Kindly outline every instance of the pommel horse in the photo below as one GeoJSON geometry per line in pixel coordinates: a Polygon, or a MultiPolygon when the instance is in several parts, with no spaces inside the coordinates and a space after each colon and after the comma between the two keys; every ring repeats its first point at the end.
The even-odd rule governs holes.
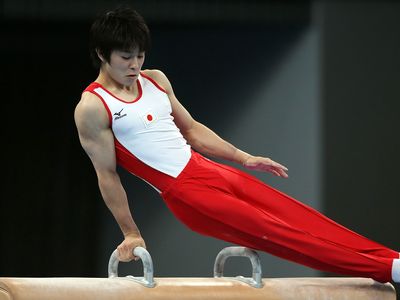
{"type": "Polygon", "coordinates": [[[0,277],[0,300],[62,300],[66,299],[83,300],[134,300],[194,300],[204,299],[211,300],[215,299],[222,300],[328,300],[396,300],[396,293],[392,284],[388,283],[382,284],[367,278],[337,277],[321,278],[317,277],[299,278],[263,278],[259,256],[254,250],[244,247],[233,246],[222,249],[217,255],[214,265],[214,278],[208,278],[185,277],[179,278],[153,278],[154,271],[152,259],[148,251],[141,247],[134,248],[134,255],[140,257],[143,264],[143,277],[128,276],[122,277],[118,276],[118,267],[119,263],[116,250],[111,254],[108,265],[108,278],[60,277],[34,278],[14,277],[0,277]],[[225,263],[228,257],[239,256],[249,258],[252,266],[252,277],[225,277],[223,272],[225,263]]]}

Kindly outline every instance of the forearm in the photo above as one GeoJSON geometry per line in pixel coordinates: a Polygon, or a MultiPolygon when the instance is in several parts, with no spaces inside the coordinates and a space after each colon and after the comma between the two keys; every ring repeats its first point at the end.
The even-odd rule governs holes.
{"type": "Polygon", "coordinates": [[[103,198],[105,203],[111,212],[119,226],[124,236],[131,235],[135,235],[140,236],[140,232],[137,226],[134,221],[130,210],[126,193],[120,181],[119,176],[115,173],[104,173],[99,175],[98,176],[99,187],[103,198]]]}
{"type": "Polygon", "coordinates": [[[195,122],[190,130],[186,133],[185,137],[190,145],[196,150],[206,155],[235,162],[241,164],[243,164],[251,155],[237,148],[233,145],[223,139],[214,132],[202,124],[197,122],[195,122]]]}

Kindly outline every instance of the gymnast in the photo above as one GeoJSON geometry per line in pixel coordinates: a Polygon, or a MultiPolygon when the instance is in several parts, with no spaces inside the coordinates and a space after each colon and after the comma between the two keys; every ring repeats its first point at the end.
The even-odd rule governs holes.
{"type": "Polygon", "coordinates": [[[117,165],[144,180],[156,190],[176,217],[192,230],[201,234],[268,253],[315,269],[345,275],[371,278],[380,282],[400,282],[400,257],[399,253],[358,234],[336,223],[314,209],[267,185],[253,176],[236,168],[213,161],[209,157],[235,162],[250,170],[266,171],[283,178],[288,178],[287,168],[269,158],[251,155],[237,148],[223,139],[210,129],[194,119],[176,97],[168,77],[161,70],[141,70],[150,46],[150,31],[143,18],[136,10],[127,6],[106,12],[95,19],[90,30],[90,51],[94,65],[99,71],[98,76],[83,92],[73,114],[81,145],[94,166],[101,195],[124,235],[124,240],[117,248],[120,261],[135,260],[132,250],[138,246],[145,247],[145,243],[133,219],[126,194],[117,171],[117,165]]]}

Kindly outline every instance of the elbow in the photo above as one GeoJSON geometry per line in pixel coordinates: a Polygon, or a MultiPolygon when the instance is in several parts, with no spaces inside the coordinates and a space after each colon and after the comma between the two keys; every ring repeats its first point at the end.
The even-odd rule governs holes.
{"type": "Polygon", "coordinates": [[[189,125],[191,126],[183,127],[179,127],[181,133],[184,138],[187,142],[187,143],[193,147],[196,143],[197,140],[196,135],[196,128],[195,121],[194,121],[189,125]]]}
{"type": "Polygon", "coordinates": [[[190,146],[198,152],[207,153],[210,151],[210,138],[209,131],[205,126],[198,122],[194,121],[191,127],[182,134],[190,146]]]}
{"type": "Polygon", "coordinates": [[[194,149],[199,152],[203,153],[207,152],[207,148],[203,141],[195,134],[188,134],[184,136],[188,144],[194,149]]]}
{"type": "Polygon", "coordinates": [[[96,170],[98,181],[99,186],[102,187],[112,186],[115,182],[119,182],[119,176],[116,170],[110,170],[106,169],[104,170],[96,170]]]}
{"type": "Polygon", "coordinates": [[[187,143],[193,147],[194,147],[195,143],[196,145],[196,140],[195,136],[190,133],[190,131],[188,132],[183,133],[183,136],[187,142],[187,143]]]}

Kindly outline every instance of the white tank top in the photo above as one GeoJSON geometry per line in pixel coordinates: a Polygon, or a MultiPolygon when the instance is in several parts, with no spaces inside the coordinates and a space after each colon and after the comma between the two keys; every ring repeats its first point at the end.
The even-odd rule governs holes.
{"type": "Polygon", "coordinates": [[[115,96],[108,91],[101,85],[97,83],[93,83],[85,90],[93,93],[100,97],[106,107],[110,120],[111,127],[116,140],[131,154],[145,164],[161,172],[176,178],[187,164],[191,156],[191,149],[177,127],[173,120],[171,104],[165,90],[161,87],[152,79],[141,72],[137,80],[138,92],[138,97],[131,102],[127,102],[115,96]]]}

